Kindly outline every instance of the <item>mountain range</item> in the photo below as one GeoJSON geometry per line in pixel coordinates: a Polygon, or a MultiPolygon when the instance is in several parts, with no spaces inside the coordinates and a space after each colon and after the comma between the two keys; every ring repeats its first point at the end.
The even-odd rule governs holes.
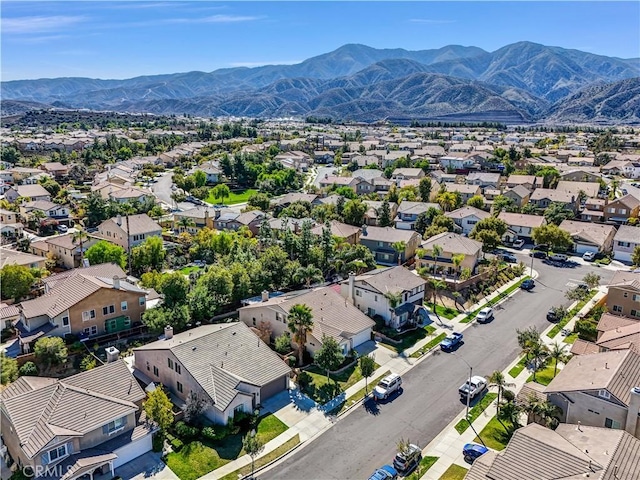
{"type": "Polygon", "coordinates": [[[384,120],[501,121],[505,123],[520,123],[550,121],[557,123],[640,123],[640,59],[622,59],[521,41],[491,52],[479,48],[453,45],[431,50],[377,49],[363,45],[349,44],[294,65],[270,65],[252,68],[243,67],[222,69],[211,72],[191,72],[137,77],[123,80],[104,80],[85,78],[63,78],[1,82],[3,115],[28,110],[36,106],[166,114],[189,114],[199,116],[298,117],[311,116],[370,122],[384,120]]]}

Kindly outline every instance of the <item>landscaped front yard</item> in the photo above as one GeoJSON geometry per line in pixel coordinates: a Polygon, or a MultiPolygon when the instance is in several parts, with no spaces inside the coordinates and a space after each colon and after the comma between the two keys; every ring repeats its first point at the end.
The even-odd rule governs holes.
{"type": "MultiPolygon", "coordinates": [[[[224,205],[232,205],[240,203],[245,203],[254,194],[258,191],[254,189],[245,189],[247,190],[235,191],[231,191],[229,197],[224,199],[224,205]]],[[[209,196],[205,200],[206,202],[216,204],[221,203],[221,198],[214,198],[213,189],[209,192],[209,196]]]]}
{"type": "Polygon", "coordinates": [[[486,447],[496,450],[503,450],[506,446],[513,434],[513,430],[510,424],[503,420],[502,423],[494,416],[474,440],[475,443],[484,443],[486,447]]]}
{"type": "MultiPolygon", "coordinates": [[[[327,379],[326,371],[324,372],[314,365],[303,372],[310,376],[311,382],[300,387],[304,393],[318,403],[325,403],[346,390],[348,388],[363,378],[358,363],[356,362],[348,368],[337,374],[330,374],[330,379],[327,379]]],[[[375,364],[375,369],[379,368],[379,364],[375,364]]]]}
{"type": "MultiPolygon", "coordinates": [[[[242,439],[246,432],[240,433],[228,436],[220,440],[209,440],[203,438],[185,443],[179,451],[170,453],[166,456],[166,463],[181,480],[194,480],[236,459],[245,454],[242,443],[242,439]]],[[[256,431],[259,438],[265,443],[287,430],[287,426],[271,413],[259,419],[256,431]]]]}
{"type": "Polygon", "coordinates": [[[400,343],[395,343],[384,338],[379,342],[386,347],[399,353],[415,345],[419,341],[434,333],[436,329],[432,325],[428,325],[421,328],[419,327],[414,330],[408,331],[406,333],[396,336],[400,343]]]}
{"type": "Polygon", "coordinates": [[[440,480],[463,480],[469,470],[459,465],[452,464],[445,472],[440,478],[440,480]]]}
{"type": "MultiPolygon", "coordinates": [[[[540,384],[547,386],[553,380],[554,376],[554,362],[552,359],[547,366],[540,370],[536,371],[535,377],[535,381],[540,384]]],[[[527,380],[527,382],[534,381],[532,373],[527,380]]],[[[556,374],[561,370],[557,369],[556,374]]]]}

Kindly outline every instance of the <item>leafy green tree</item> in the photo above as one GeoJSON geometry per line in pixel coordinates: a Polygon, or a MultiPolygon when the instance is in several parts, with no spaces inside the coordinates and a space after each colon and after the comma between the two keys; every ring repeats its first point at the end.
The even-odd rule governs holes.
{"type": "Polygon", "coordinates": [[[0,288],[2,299],[12,299],[18,301],[29,293],[34,282],[35,278],[30,269],[22,265],[8,264],[3,267],[0,271],[0,288]]]}
{"type": "Polygon", "coordinates": [[[206,180],[207,178],[206,173],[201,170],[197,170],[192,174],[196,187],[202,187],[206,185],[206,180]]]}
{"type": "Polygon", "coordinates": [[[8,147],[3,147],[0,151],[0,157],[2,162],[6,162],[14,165],[20,161],[21,157],[19,151],[14,147],[10,146],[8,147]]]}
{"type": "Polygon", "coordinates": [[[361,226],[363,223],[364,216],[367,210],[367,206],[359,199],[350,200],[344,205],[343,216],[342,214],[345,223],[355,226],[361,226]]]}
{"type": "Polygon", "coordinates": [[[37,360],[45,365],[47,369],[54,365],[58,365],[66,363],[68,355],[68,352],[63,339],[59,337],[44,337],[37,340],[34,349],[34,353],[37,360]]]}
{"type": "Polygon", "coordinates": [[[149,393],[146,400],[143,405],[144,410],[148,418],[157,424],[160,429],[161,434],[165,435],[167,431],[173,422],[172,403],[166,393],[165,393],[162,385],[158,385],[154,390],[149,393]]]}
{"type": "Polygon", "coordinates": [[[310,333],[314,325],[312,312],[311,308],[303,304],[296,304],[291,307],[287,319],[288,328],[293,335],[293,339],[298,346],[298,357],[299,365],[303,365],[303,355],[308,333],[310,333]]]}
{"type": "Polygon", "coordinates": [[[365,395],[367,394],[368,386],[368,378],[372,376],[376,368],[376,364],[374,358],[368,355],[365,355],[359,358],[359,364],[360,372],[362,376],[365,380],[365,395]]]}
{"type": "Polygon", "coordinates": [[[281,354],[285,354],[291,351],[291,338],[286,332],[281,335],[275,338],[274,346],[276,351],[281,354]]]}
{"type": "Polygon", "coordinates": [[[485,204],[484,202],[484,198],[480,195],[476,195],[472,197],[467,201],[467,205],[470,206],[480,209],[483,209],[485,204]]]}
{"type": "Polygon", "coordinates": [[[573,241],[569,233],[560,229],[556,224],[547,224],[539,227],[535,227],[532,232],[532,238],[536,244],[547,244],[553,249],[568,250],[573,243],[573,241]]]}
{"type": "Polygon", "coordinates": [[[96,265],[104,263],[114,263],[123,268],[126,266],[126,255],[124,249],[119,246],[103,240],[101,240],[87,249],[85,256],[91,265],[96,265]]]}
{"type": "Polygon", "coordinates": [[[18,365],[17,361],[13,358],[7,357],[3,350],[0,354],[1,382],[2,385],[6,385],[14,381],[18,378],[19,372],[18,365]]]}
{"type": "Polygon", "coordinates": [[[429,238],[424,236],[426,230],[431,222],[428,216],[428,212],[421,212],[418,216],[414,225],[414,230],[421,235],[423,235],[423,238],[429,238]]]}
{"type": "Polygon", "coordinates": [[[634,249],[631,256],[631,259],[634,266],[640,266],[640,245],[637,245],[634,249]]]}
{"type": "Polygon", "coordinates": [[[199,277],[194,288],[191,292],[189,299],[189,303],[192,316],[195,321],[204,321],[219,312],[220,308],[229,302],[233,293],[233,280],[231,274],[228,269],[220,266],[210,266],[206,273],[199,277]]]}
{"type": "Polygon", "coordinates": [[[589,289],[593,289],[597,288],[600,284],[601,278],[601,276],[595,273],[591,272],[586,274],[583,278],[583,282],[587,285],[589,289]]]}
{"type": "Polygon", "coordinates": [[[230,196],[230,192],[229,187],[225,184],[217,184],[212,190],[213,197],[216,199],[221,199],[221,203],[224,205],[224,199],[229,197],[230,196]]]}
{"type": "Polygon", "coordinates": [[[86,215],[85,225],[88,227],[95,227],[108,218],[107,203],[98,192],[91,192],[87,197],[84,204],[86,215]]]}
{"type": "Polygon", "coordinates": [[[497,247],[501,242],[502,236],[507,232],[507,224],[503,221],[495,217],[488,217],[478,222],[469,235],[469,237],[483,243],[483,249],[487,251],[497,247]]]}
{"type": "Polygon", "coordinates": [[[264,449],[264,443],[258,436],[254,430],[248,432],[243,439],[243,448],[246,453],[250,456],[252,461],[251,466],[251,478],[254,478],[255,466],[255,460],[260,454],[264,449]]]}
{"type": "Polygon", "coordinates": [[[511,198],[501,195],[499,195],[494,198],[493,205],[493,210],[494,214],[498,214],[502,211],[508,209],[514,205],[513,201],[511,198]]]}
{"type": "Polygon", "coordinates": [[[147,238],[143,243],[133,248],[131,254],[131,267],[136,274],[140,274],[147,271],[155,270],[159,271],[162,270],[164,260],[166,253],[163,243],[162,238],[153,236],[147,238]]]}
{"type": "Polygon", "coordinates": [[[574,213],[569,209],[565,207],[562,203],[553,202],[545,209],[544,216],[548,224],[559,225],[563,220],[570,219],[574,217],[574,213]]]}
{"type": "Polygon", "coordinates": [[[422,202],[430,202],[430,198],[432,189],[432,183],[431,178],[427,177],[422,177],[419,182],[418,188],[420,196],[422,202]]]}
{"type": "Polygon", "coordinates": [[[163,295],[164,298],[163,303],[167,308],[172,308],[177,305],[181,305],[186,303],[190,285],[186,276],[179,272],[163,274],[159,285],[160,291],[163,295]]]}
{"type": "Polygon", "coordinates": [[[87,355],[85,356],[84,356],[80,364],[80,369],[83,371],[87,371],[97,367],[97,358],[92,355],[87,355]]]}
{"type": "Polygon", "coordinates": [[[258,209],[262,211],[266,212],[270,210],[270,204],[271,200],[269,195],[265,193],[257,192],[259,193],[255,193],[249,197],[247,204],[249,207],[258,209]]]}
{"type": "Polygon", "coordinates": [[[385,197],[379,209],[377,210],[379,226],[384,227],[391,226],[392,222],[389,202],[385,197]]]}
{"type": "Polygon", "coordinates": [[[168,324],[177,330],[184,330],[186,326],[191,320],[189,309],[186,305],[177,305],[172,308],[168,308],[163,306],[147,310],[144,312],[142,320],[149,330],[155,333],[161,333],[168,324]]]}
{"type": "Polygon", "coordinates": [[[38,374],[38,369],[35,363],[31,361],[28,361],[19,368],[19,372],[20,376],[37,376],[38,374]]]}
{"type": "Polygon", "coordinates": [[[344,360],[341,348],[338,342],[332,337],[323,334],[322,341],[322,345],[314,355],[314,362],[322,369],[326,371],[328,381],[330,378],[330,371],[338,368],[344,360]]]}

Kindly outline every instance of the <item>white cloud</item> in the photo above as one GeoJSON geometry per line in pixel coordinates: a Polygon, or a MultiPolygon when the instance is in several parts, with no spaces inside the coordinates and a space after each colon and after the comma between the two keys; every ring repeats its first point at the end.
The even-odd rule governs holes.
{"type": "Polygon", "coordinates": [[[86,17],[80,16],[29,16],[25,17],[3,18],[1,22],[3,33],[8,34],[28,34],[61,30],[84,21],[86,17]]]}
{"type": "Polygon", "coordinates": [[[414,18],[409,20],[411,23],[430,24],[434,25],[441,24],[449,24],[457,22],[454,20],[448,20],[430,19],[414,18]]]}
{"type": "Polygon", "coordinates": [[[261,61],[251,62],[233,62],[228,65],[234,67],[256,67],[268,65],[290,65],[297,64],[303,62],[300,60],[286,60],[284,61],[265,61],[259,62],[261,61]]]}
{"type": "Polygon", "coordinates": [[[262,17],[250,16],[228,15],[219,14],[206,17],[198,18],[183,18],[167,19],[166,22],[169,23],[232,23],[245,22],[258,20],[262,17]]]}

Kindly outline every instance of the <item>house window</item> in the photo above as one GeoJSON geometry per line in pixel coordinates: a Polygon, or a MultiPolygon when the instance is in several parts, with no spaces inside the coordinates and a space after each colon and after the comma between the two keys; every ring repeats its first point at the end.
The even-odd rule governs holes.
{"type": "Polygon", "coordinates": [[[63,318],[62,316],[62,325],[65,326],[69,326],[69,318],[68,316],[64,316],[63,318]]]}
{"type": "Polygon", "coordinates": [[[638,310],[632,309],[630,313],[631,316],[634,317],[640,318],[640,311],[638,310]]]}
{"type": "Polygon", "coordinates": [[[142,297],[139,297],[139,305],[141,306],[145,305],[146,301],[145,297],[144,296],[140,296],[142,297]]]}
{"type": "Polygon", "coordinates": [[[640,295],[636,294],[634,294],[633,297],[633,301],[636,302],[640,302],[640,295]]]}
{"type": "Polygon", "coordinates": [[[256,318],[254,317],[252,317],[252,322],[253,326],[256,326],[256,318]]]}
{"type": "Polygon", "coordinates": [[[626,209],[620,209],[620,214],[625,215],[626,213],[626,209]]]}
{"type": "Polygon", "coordinates": [[[168,367],[171,369],[175,368],[174,367],[174,363],[172,359],[170,358],[166,359],[168,360],[168,367]]]}
{"type": "Polygon", "coordinates": [[[610,399],[610,392],[609,392],[606,390],[602,389],[598,391],[598,396],[605,399],[610,399]]]}
{"type": "Polygon", "coordinates": [[[153,373],[155,376],[159,376],[159,371],[157,367],[155,366],[153,366],[153,373]]]}
{"type": "Polygon", "coordinates": [[[628,292],[624,292],[623,294],[624,298],[628,298],[628,292]]]}
{"type": "Polygon", "coordinates": [[[356,296],[361,297],[362,295],[361,290],[357,289],[356,290],[356,296]]]}
{"type": "Polygon", "coordinates": [[[150,365],[148,361],[146,363],[146,367],[147,371],[150,371],[150,365]]]}
{"type": "Polygon", "coordinates": [[[608,209],[609,213],[615,213],[615,208],[613,207],[611,207],[608,209]]]}
{"type": "Polygon", "coordinates": [[[103,307],[103,315],[107,316],[106,315],[115,313],[115,307],[114,305],[110,305],[110,306],[103,307]]]}
{"type": "Polygon", "coordinates": [[[374,295],[374,301],[377,302],[378,300],[378,296],[376,295],[374,295]]]}
{"type": "Polygon", "coordinates": [[[605,426],[606,428],[615,429],[619,429],[622,427],[621,426],[620,422],[614,420],[609,418],[606,418],[605,421],[605,426]]]}
{"type": "Polygon", "coordinates": [[[384,242],[379,241],[378,243],[378,247],[382,247],[384,246],[384,242]]]}
{"type": "Polygon", "coordinates": [[[98,333],[98,329],[97,326],[93,325],[95,326],[91,326],[91,335],[96,335],[98,333]]]}
{"type": "Polygon", "coordinates": [[[46,460],[45,464],[46,463],[51,463],[63,458],[67,456],[68,454],[67,444],[64,444],[49,451],[43,455],[43,461],[46,460]]]}
{"type": "Polygon", "coordinates": [[[176,361],[175,366],[175,370],[177,374],[181,374],[181,367],[176,361]]]}
{"type": "Polygon", "coordinates": [[[91,311],[86,311],[82,312],[82,317],[83,321],[88,321],[96,318],[95,310],[89,310],[91,311]]]}
{"type": "Polygon", "coordinates": [[[614,305],[613,308],[613,312],[616,313],[623,313],[623,307],[618,305],[614,305]]]}
{"type": "Polygon", "coordinates": [[[177,382],[177,388],[178,392],[183,393],[183,386],[181,382],[177,382]]]}
{"type": "Polygon", "coordinates": [[[103,433],[110,435],[112,435],[123,430],[125,428],[127,421],[126,416],[115,420],[109,423],[103,427],[103,433]]]}
{"type": "Polygon", "coordinates": [[[280,313],[276,313],[276,321],[283,321],[283,317],[282,316],[280,313]]]}
{"type": "Polygon", "coordinates": [[[367,315],[370,317],[372,317],[376,315],[376,313],[375,309],[369,308],[368,307],[368,311],[367,315]]]}
{"type": "Polygon", "coordinates": [[[121,311],[127,311],[128,307],[128,302],[126,301],[122,301],[121,304],[121,311]]]}

